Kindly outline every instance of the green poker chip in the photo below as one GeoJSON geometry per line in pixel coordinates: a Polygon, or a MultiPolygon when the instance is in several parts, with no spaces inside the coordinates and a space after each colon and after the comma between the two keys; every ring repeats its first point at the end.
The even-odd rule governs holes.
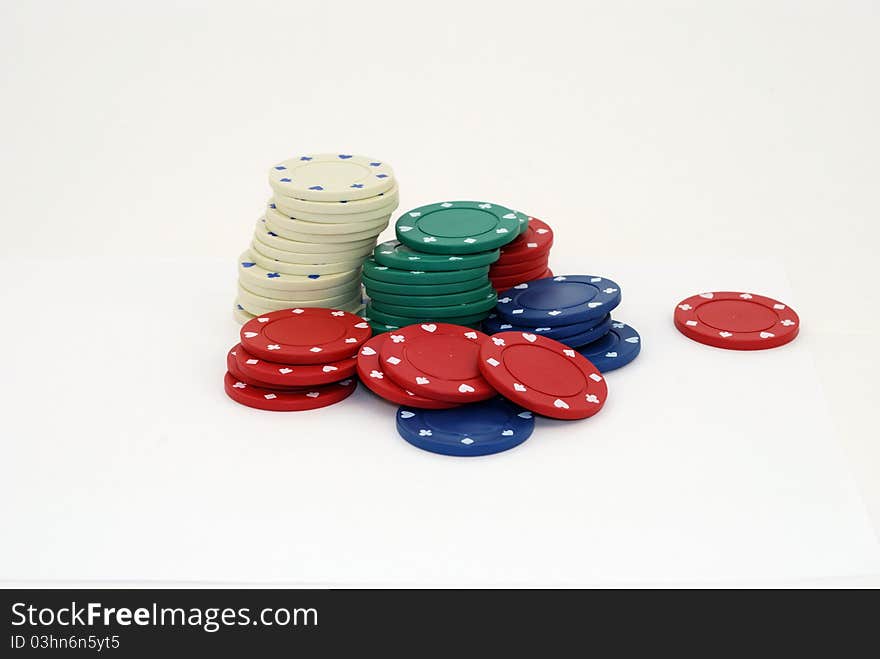
{"type": "MultiPolygon", "coordinates": [[[[483,286],[469,291],[445,294],[434,294],[420,295],[408,294],[400,295],[368,289],[368,295],[374,303],[419,307],[443,307],[480,302],[495,293],[491,283],[487,282],[483,286]]],[[[429,286],[424,288],[433,288],[429,286]]]]}
{"type": "Polygon", "coordinates": [[[488,282],[488,278],[484,276],[471,280],[466,280],[458,282],[421,284],[397,284],[377,280],[364,276],[363,281],[364,286],[370,291],[402,295],[424,296],[429,295],[439,295],[469,291],[482,287],[488,282]]]}
{"type": "Polygon", "coordinates": [[[381,265],[400,269],[409,270],[413,269],[432,272],[458,270],[474,268],[492,264],[499,259],[501,253],[498,249],[470,254],[430,254],[416,250],[396,240],[380,243],[374,250],[373,255],[376,262],[381,265]]]}
{"type": "Polygon", "coordinates": [[[380,265],[372,258],[368,258],[364,263],[363,272],[370,279],[391,283],[406,284],[421,284],[425,285],[460,282],[483,278],[488,280],[489,269],[488,265],[477,268],[450,271],[430,272],[415,270],[404,270],[380,265]]]}
{"type": "Polygon", "coordinates": [[[497,249],[509,243],[520,235],[522,218],[527,222],[527,216],[505,207],[485,202],[464,201],[438,203],[419,207],[403,214],[396,222],[396,236],[399,241],[419,252],[434,254],[458,255],[471,254],[497,249]]]}
{"type": "Polygon", "coordinates": [[[482,313],[469,316],[441,318],[428,317],[423,315],[418,314],[414,316],[401,316],[386,312],[380,308],[375,308],[371,302],[367,307],[362,316],[370,322],[397,328],[419,323],[434,321],[467,326],[473,326],[479,324],[486,317],[487,313],[482,313]]]}
{"type": "Polygon", "coordinates": [[[430,305],[418,306],[391,304],[377,300],[371,299],[371,305],[374,309],[378,308],[382,312],[408,318],[428,317],[436,319],[470,317],[480,314],[486,314],[497,305],[497,295],[490,285],[491,292],[485,294],[481,300],[474,302],[440,306],[430,305]]]}

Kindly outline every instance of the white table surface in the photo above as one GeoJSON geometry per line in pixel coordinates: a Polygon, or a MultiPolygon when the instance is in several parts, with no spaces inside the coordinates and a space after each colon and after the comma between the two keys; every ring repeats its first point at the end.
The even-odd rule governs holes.
{"type": "Polygon", "coordinates": [[[446,3],[430,10],[399,2],[331,9],[256,2],[239,11],[220,3],[56,6],[48,13],[21,1],[0,7],[3,101],[0,105],[0,204],[4,358],[0,521],[10,532],[0,551],[0,579],[18,583],[113,583],[694,584],[879,585],[880,461],[874,407],[878,392],[878,173],[878,9],[870,2],[765,3],[446,3]],[[577,424],[545,422],[522,448],[494,458],[460,462],[418,452],[394,436],[393,413],[363,391],[330,411],[291,416],[254,413],[225,400],[220,386],[225,350],[236,335],[229,313],[238,256],[267,195],[266,168],[296,152],[340,149],[388,159],[400,177],[402,209],[446,198],[487,198],[550,221],[558,235],[551,262],[555,270],[615,276],[625,291],[621,315],[645,334],[645,353],[633,366],[609,376],[612,400],[599,417],[577,424]],[[687,341],[670,326],[671,308],[680,297],[711,288],[747,288],[787,300],[802,315],[802,336],[787,349],[747,355],[712,350],[687,341]]]}

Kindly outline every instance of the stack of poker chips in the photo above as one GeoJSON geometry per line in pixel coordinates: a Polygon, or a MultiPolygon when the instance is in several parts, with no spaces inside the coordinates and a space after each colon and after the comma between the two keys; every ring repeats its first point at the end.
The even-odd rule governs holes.
{"type": "Polygon", "coordinates": [[[490,313],[497,301],[497,295],[490,278],[490,266],[499,259],[500,249],[514,241],[528,227],[528,218],[523,214],[493,203],[469,201],[453,201],[421,206],[403,214],[395,224],[397,240],[383,243],[374,250],[373,257],[364,263],[363,282],[370,301],[365,312],[375,332],[384,332],[426,320],[475,327],[490,313]]]}
{"type": "Polygon", "coordinates": [[[235,319],[244,323],[254,316],[292,307],[322,307],[356,311],[362,307],[360,275],[363,262],[374,249],[378,235],[386,228],[399,200],[398,188],[391,167],[377,159],[347,154],[316,154],[300,156],[283,162],[269,169],[269,181],[273,194],[257,224],[250,247],[239,259],[238,295],[234,309],[235,319]]]}
{"type": "Polygon", "coordinates": [[[238,403],[259,409],[275,411],[300,411],[324,407],[342,401],[356,389],[357,352],[371,335],[369,324],[362,318],[338,309],[295,307],[258,316],[246,322],[240,330],[240,342],[228,352],[224,385],[227,395],[238,403]]]}
{"type": "Polygon", "coordinates": [[[518,238],[500,249],[500,258],[490,266],[489,277],[495,290],[500,292],[524,282],[554,276],[549,267],[550,250],[553,243],[553,231],[547,224],[537,218],[529,217],[527,228],[518,238]]]}
{"type": "Polygon", "coordinates": [[[549,338],[576,349],[603,373],[624,366],[636,358],[640,351],[640,337],[636,330],[626,324],[612,319],[611,313],[621,302],[620,286],[610,279],[589,275],[566,275],[550,277],[518,284],[500,293],[496,310],[483,322],[483,329],[489,334],[504,332],[518,332],[549,338]]]}

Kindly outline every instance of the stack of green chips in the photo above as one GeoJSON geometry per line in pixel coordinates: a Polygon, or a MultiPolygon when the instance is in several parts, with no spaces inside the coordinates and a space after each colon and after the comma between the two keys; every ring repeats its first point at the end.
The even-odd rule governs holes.
{"type": "Polygon", "coordinates": [[[376,246],[372,258],[364,262],[363,283],[370,300],[365,313],[374,331],[378,333],[421,322],[439,322],[478,327],[494,308],[498,298],[489,279],[489,266],[499,258],[499,248],[514,240],[528,226],[528,216],[508,208],[487,202],[456,201],[438,203],[420,207],[403,214],[396,222],[397,241],[389,241],[376,246]]]}

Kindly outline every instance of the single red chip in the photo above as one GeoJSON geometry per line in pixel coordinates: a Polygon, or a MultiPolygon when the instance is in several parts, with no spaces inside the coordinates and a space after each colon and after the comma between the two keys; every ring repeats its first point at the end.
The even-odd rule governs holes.
{"type": "Polygon", "coordinates": [[[224,381],[225,390],[228,396],[240,404],[259,409],[274,411],[301,411],[325,407],[341,401],[351,395],[356,387],[356,379],[350,378],[333,384],[307,388],[297,391],[287,391],[253,386],[235,378],[232,374],[227,372],[224,381]]]}
{"type": "Polygon", "coordinates": [[[251,377],[243,373],[238,367],[236,360],[236,353],[241,349],[240,345],[236,345],[227,353],[227,371],[237,380],[253,386],[286,391],[300,391],[306,387],[300,386],[280,386],[251,377]]]}
{"type": "Polygon", "coordinates": [[[711,292],[692,296],[679,303],[674,312],[674,322],[677,329],[692,340],[715,347],[737,350],[757,350],[778,347],[795,339],[799,331],[799,319],[797,314],[786,305],[774,299],[754,294],[737,292],[711,292]]]}
{"type": "Polygon", "coordinates": [[[501,248],[501,255],[498,261],[510,263],[509,259],[518,257],[529,258],[549,250],[553,243],[553,233],[549,225],[536,218],[530,217],[528,227],[519,237],[507,245],[501,248]]]}
{"type": "Polygon", "coordinates": [[[457,403],[445,402],[418,396],[398,385],[385,375],[380,362],[380,354],[381,346],[390,338],[387,332],[374,336],[361,347],[357,357],[357,372],[363,384],[380,397],[396,404],[425,409],[446,409],[456,407],[457,403]]]}
{"type": "Polygon", "coordinates": [[[607,386],[603,377],[593,364],[573,349],[559,342],[539,335],[523,332],[503,332],[492,335],[480,348],[480,369],[487,380],[502,396],[536,413],[559,419],[578,419],[592,416],[602,408],[607,397],[607,386]]]}
{"type": "Polygon", "coordinates": [[[383,370],[398,385],[420,396],[448,402],[465,403],[486,400],[496,393],[480,373],[479,363],[480,345],[490,338],[481,332],[462,326],[443,323],[422,323],[391,331],[386,342],[380,347],[380,357],[383,370]]]}
{"type": "Polygon", "coordinates": [[[321,308],[294,308],[273,312],[255,317],[243,325],[240,332],[242,348],[255,357],[285,364],[328,364],[355,355],[358,349],[371,335],[371,328],[363,318],[344,311],[321,308]]]}
{"type": "Polygon", "coordinates": [[[249,353],[239,344],[230,351],[235,363],[235,370],[228,368],[230,372],[240,377],[242,375],[249,380],[253,380],[257,383],[261,382],[270,387],[304,387],[328,384],[353,376],[356,370],[357,356],[353,355],[342,360],[324,364],[295,365],[279,363],[260,359],[249,353]]]}

